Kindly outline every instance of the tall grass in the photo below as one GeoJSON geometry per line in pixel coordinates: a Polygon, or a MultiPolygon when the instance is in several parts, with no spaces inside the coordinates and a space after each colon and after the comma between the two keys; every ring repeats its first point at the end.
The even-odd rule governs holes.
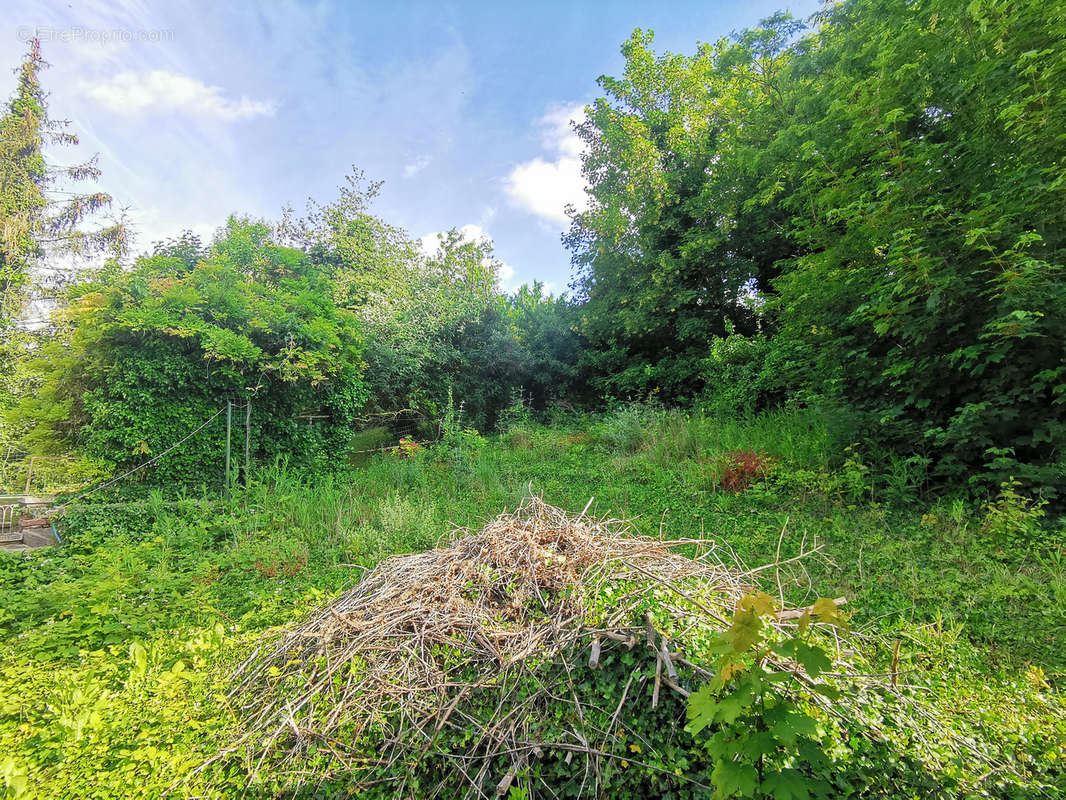
{"type": "Polygon", "coordinates": [[[664,465],[683,460],[714,460],[730,452],[752,449],[797,467],[816,470],[827,470],[834,460],[834,445],[823,419],[813,410],[782,409],[741,417],[724,417],[699,411],[665,410],[646,404],[633,403],[620,407],[592,428],[597,441],[614,451],[624,454],[646,453],[657,464],[664,465]]]}

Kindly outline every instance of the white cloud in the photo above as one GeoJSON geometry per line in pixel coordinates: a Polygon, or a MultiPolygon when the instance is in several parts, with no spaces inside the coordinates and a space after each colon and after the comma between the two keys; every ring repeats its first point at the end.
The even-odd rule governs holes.
{"type": "Polygon", "coordinates": [[[580,158],[584,145],[582,141],[573,130],[571,123],[575,122],[581,124],[586,118],[583,104],[577,104],[569,106],[556,106],[542,116],[539,123],[542,128],[542,144],[548,149],[556,149],[561,155],[571,158],[580,158]]]}
{"type": "Polygon", "coordinates": [[[531,212],[550,223],[565,226],[568,221],[565,209],[571,204],[579,211],[587,209],[588,199],[585,191],[586,183],[581,171],[581,154],[584,144],[571,128],[571,120],[581,122],[584,118],[583,105],[554,107],[539,120],[542,131],[542,144],[546,150],[551,151],[552,160],[538,157],[515,166],[505,180],[505,188],[512,202],[519,207],[531,212]]]}
{"type": "Polygon", "coordinates": [[[134,114],[149,110],[175,111],[205,117],[212,117],[228,121],[257,116],[273,116],[276,109],[272,102],[251,99],[243,95],[237,102],[223,97],[220,87],[209,86],[192,77],[162,70],[144,72],[122,72],[105,81],[87,84],[85,88],[91,97],[110,110],[123,114],[134,114]]]}
{"type": "MultiPolygon", "coordinates": [[[[458,229],[461,239],[467,242],[479,242],[486,239],[492,244],[492,238],[480,224],[467,224],[458,229]]],[[[440,242],[438,237],[442,236],[445,232],[431,232],[419,237],[419,244],[423,252],[430,257],[435,257],[440,251],[440,242]]]]}
{"type": "Polygon", "coordinates": [[[498,272],[498,276],[500,284],[505,290],[509,291],[517,287],[513,283],[515,276],[515,270],[511,265],[501,262],[498,272]]]}
{"type": "Polygon", "coordinates": [[[439,245],[438,232],[432,232],[426,234],[419,238],[419,245],[424,254],[430,257],[434,257],[439,251],[440,247],[439,245]]]}
{"type": "Polygon", "coordinates": [[[421,156],[414,161],[404,166],[403,171],[404,178],[411,178],[423,170],[430,164],[431,160],[428,156],[421,156]]]}
{"type": "Polygon", "coordinates": [[[567,222],[566,207],[570,203],[580,210],[584,208],[584,183],[579,159],[561,158],[554,162],[548,162],[538,157],[515,167],[507,178],[506,190],[515,204],[551,222],[565,226],[567,222]]]}
{"type": "Polygon", "coordinates": [[[487,238],[491,244],[492,238],[480,224],[468,224],[459,228],[459,232],[463,240],[471,242],[478,242],[487,238]]]}

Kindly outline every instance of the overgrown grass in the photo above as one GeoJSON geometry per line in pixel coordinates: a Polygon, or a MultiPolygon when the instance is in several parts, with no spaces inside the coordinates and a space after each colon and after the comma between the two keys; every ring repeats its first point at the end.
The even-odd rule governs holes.
{"type": "MultiPolygon", "coordinates": [[[[952,499],[900,503],[851,453],[834,451],[824,420],[811,413],[779,412],[742,421],[629,406],[606,416],[575,418],[570,424],[545,427],[527,422],[484,445],[468,436],[416,458],[373,456],[364,466],[301,477],[280,468],[260,470],[252,487],[231,497],[170,498],[156,492],[129,503],[77,507],[62,518],[63,547],[0,557],[0,769],[12,795],[19,786],[31,797],[100,797],[157,796],[225,742],[234,723],[224,697],[226,671],[265,629],[297,619],[389,554],[429,549],[453,527],[475,527],[534,490],[554,505],[580,511],[593,497],[592,511],[631,518],[638,532],[671,536],[713,535],[726,541],[752,566],[820,545],[822,550],[781,586],[794,604],[818,595],[847,595],[859,644],[886,671],[894,664],[936,721],[932,736],[965,736],[1031,778],[1031,791],[1063,781],[1066,733],[1062,704],[1066,643],[1065,537],[1059,520],[1038,519],[1025,507],[997,529],[995,512],[952,499]],[[722,456],[739,449],[760,452],[777,462],[770,478],[739,494],[728,493],[719,484],[722,456]]],[[[227,796],[248,780],[237,772],[212,776],[210,787],[194,776],[180,794],[227,796]]],[[[1002,796],[1026,796],[1020,787],[1003,785],[1002,796]]],[[[767,588],[778,591],[772,569],[766,573],[767,588]]]]}

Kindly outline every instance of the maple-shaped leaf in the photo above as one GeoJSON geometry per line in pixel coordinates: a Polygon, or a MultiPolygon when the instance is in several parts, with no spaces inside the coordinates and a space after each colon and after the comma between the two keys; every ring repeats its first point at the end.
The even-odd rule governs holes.
{"type": "Polygon", "coordinates": [[[803,666],[806,671],[811,677],[816,677],[833,666],[831,660],[822,648],[805,642],[797,638],[792,638],[775,646],[775,650],[782,655],[793,659],[803,666]]]}
{"type": "Polygon", "coordinates": [[[741,610],[752,611],[761,616],[767,616],[773,614],[778,608],[776,599],[763,591],[749,593],[740,599],[739,606],[741,610]]]}
{"type": "Polygon", "coordinates": [[[752,610],[739,610],[734,613],[732,625],[725,634],[732,641],[735,652],[743,652],[749,650],[760,638],[763,623],[759,616],[752,610]]]}
{"type": "Polygon", "coordinates": [[[688,697],[687,712],[688,723],[684,728],[690,735],[695,735],[714,722],[718,703],[714,687],[709,684],[702,687],[688,697]]]}
{"type": "Polygon", "coordinates": [[[739,744],[737,749],[744,757],[753,762],[765,755],[774,753],[778,750],[779,742],[771,731],[757,731],[744,738],[739,744]]]}
{"type": "Polygon", "coordinates": [[[790,746],[794,744],[799,737],[814,737],[817,733],[817,722],[811,717],[802,713],[786,711],[771,726],[770,731],[778,741],[790,746]]]}
{"type": "Polygon", "coordinates": [[[786,768],[779,771],[765,774],[760,788],[764,794],[777,800],[809,800],[811,795],[805,776],[796,769],[786,768]]]}
{"type": "Polygon", "coordinates": [[[716,676],[722,684],[726,683],[736,675],[744,671],[748,666],[741,661],[727,660],[722,663],[716,676]]]}
{"type": "Polygon", "coordinates": [[[829,598],[818,598],[810,609],[812,615],[818,617],[821,622],[842,627],[846,625],[846,619],[833,599],[829,598]]]}
{"type": "Polygon", "coordinates": [[[726,798],[738,795],[745,796],[753,796],[759,784],[758,773],[754,767],[749,765],[727,760],[718,762],[710,777],[716,789],[715,796],[721,798],[726,798]]]}
{"type": "Polygon", "coordinates": [[[746,709],[749,705],[749,698],[736,694],[732,694],[721,699],[718,704],[714,714],[716,721],[726,724],[732,724],[746,709]]]}

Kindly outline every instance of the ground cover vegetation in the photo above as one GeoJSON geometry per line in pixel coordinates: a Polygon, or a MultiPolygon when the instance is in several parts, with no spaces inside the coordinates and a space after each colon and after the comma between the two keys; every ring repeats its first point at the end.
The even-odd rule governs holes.
{"type": "MultiPolygon", "coordinates": [[[[355,169],[335,199],[265,220],[233,215],[208,243],[187,232],[133,257],[121,222],[86,226],[109,197],[56,192],[47,148],[77,139],[47,117],[39,46],[32,45],[0,124],[3,490],[57,493],[59,546],[0,556],[0,773],[8,797],[154,797],[510,797],[1038,798],[1062,796],[1066,785],[1066,527],[1063,522],[1066,295],[1063,229],[1066,13],[1052,3],[846,0],[803,22],[783,14],[689,55],[655,52],[652,32],[638,30],[622,47],[626,66],[578,123],[591,201],[565,236],[576,266],[573,295],[551,296],[539,284],[501,293],[491,244],[448,232],[429,250],[371,211],[380,186],[355,169]],[[249,463],[224,491],[225,404],[250,408],[249,463]],[[47,322],[24,323],[47,300],[47,322]]],[[[243,466],[244,426],[238,412],[234,450],[243,466]]],[[[97,177],[91,165],[64,178],[97,177]]]]}
{"type": "MultiPolygon", "coordinates": [[[[1046,796],[1063,780],[1062,643],[1066,607],[1061,532],[1008,497],[981,509],[961,500],[931,498],[892,503],[898,488],[873,480],[858,461],[837,469],[822,420],[781,411],[747,422],[626,407],[606,417],[582,417],[557,425],[526,424],[480,444],[463,440],[406,458],[384,453],[341,473],[305,475],[264,470],[248,491],[220,501],[216,493],[170,501],[158,490],[143,500],[72,507],[59,525],[65,546],[4,559],[4,713],[1,730],[8,781],[37,797],[125,796],[132,780],[150,797],[183,780],[180,793],[223,796],[249,787],[251,770],[239,754],[199,774],[194,771],[248,729],[230,693],[232,672],[275,626],[302,619],[392,554],[429,551],[457,525],[476,531],[503,508],[516,509],[532,484],[575,517],[595,497],[589,516],[631,517],[632,531],[655,538],[701,538],[733,551],[742,563],[756,566],[822,548],[781,572],[785,606],[801,607],[820,597],[848,597],[850,633],[839,632],[848,669],[879,677],[837,682],[864,710],[860,725],[883,738],[868,738],[855,729],[832,732],[832,717],[819,718],[818,739],[829,760],[778,765],[800,770],[829,796],[1046,796]],[[776,462],[768,475],[740,493],[722,484],[729,453],[757,450],[776,462]],[[642,440],[633,443],[630,417],[640,412],[642,440]]],[[[588,644],[582,647],[573,678],[590,716],[605,707],[609,721],[632,674],[623,734],[608,741],[616,758],[603,786],[633,796],[700,796],[715,767],[699,736],[684,733],[686,703],[664,686],[658,709],[650,710],[656,660],[640,635],[633,651],[605,639],[600,670],[588,668],[588,644]]],[[[345,796],[346,787],[324,746],[301,764],[335,783],[308,782],[307,796],[345,796]]],[[[582,759],[563,767],[564,752],[542,766],[557,791],[579,792],[585,773],[582,759]]],[[[284,790],[286,770],[261,769],[248,791],[269,797],[284,790]]],[[[777,575],[772,569],[752,578],[753,587],[778,597],[777,575]]],[[[467,743],[457,734],[441,743],[459,753],[467,743]]],[[[832,659],[841,658],[831,634],[821,634],[832,659]]],[[[511,767],[492,771],[490,790],[511,767]]],[[[704,682],[681,671],[690,690],[704,682]]],[[[405,766],[393,765],[396,781],[409,774],[405,766]]],[[[649,606],[665,614],[667,596],[649,606]]],[[[516,775],[516,790],[534,780],[516,775]]]]}

